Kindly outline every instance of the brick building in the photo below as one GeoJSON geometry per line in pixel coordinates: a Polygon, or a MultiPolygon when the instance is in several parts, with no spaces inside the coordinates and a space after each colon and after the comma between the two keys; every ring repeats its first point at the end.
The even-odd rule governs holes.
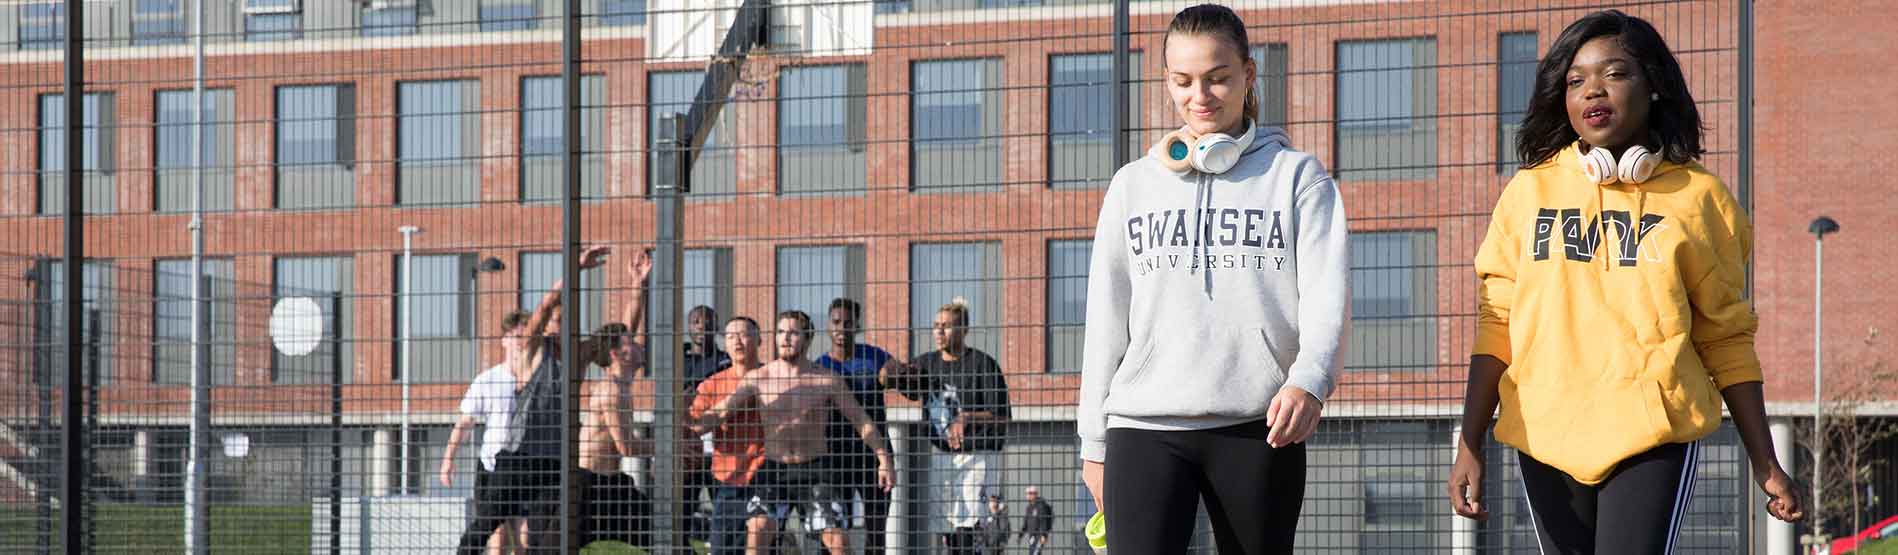
{"type": "MultiPolygon", "coordinates": [[[[340,293],[347,418],[351,425],[351,488],[380,493],[400,488],[392,429],[400,405],[399,226],[418,225],[412,368],[420,460],[431,464],[467,379],[499,355],[494,326],[504,312],[531,305],[557,273],[560,33],[558,1],[377,2],[206,0],[206,209],[207,266],[214,277],[214,394],[220,426],[255,429],[259,444],[293,450],[311,443],[327,407],[329,350],[304,358],[273,353],[266,324],[276,297],[340,293]],[[504,272],[473,271],[488,256],[504,261],[504,272]]],[[[1039,484],[1070,513],[1083,513],[1072,479],[1072,419],[1089,235],[1111,162],[1112,6],[1097,3],[919,1],[792,4],[773,13],[770,54],[750,59],[699,165],[686,215],[688,303],[759,317],[787,307],[818,314],[835,295],[864,300],[868,341],[900,354],[928,351],[928,317],[952,297],[974,307],[972,344],[1001,360],[1017,407],[1008,485],[1039,484]]],[[[1436,551],[1462,545],[1505,550],[1528,539],[1520,519],[1471,528],[1437,512],[1473,326],[1472,258],[1494,200],[1512,172],[1508,145],[1538,58],[1562,27],[1588,10],[1506,0],[1453,8],[1426,2],[1245,2],[1265,122],[1285,126],[1296,147],[1318,154],[1341,182],[1354,235],[1354,344],[1315,465],[1308,509],[1313,547],[1436,551]]],[[[1624,8],[1656,23],[1680,57],[1710,129],[1707,163],[1751,206],[1756,228],[1754,287],[1772,413],[1793,418],[1810,410],[1811,258],[1804,222],[1823,212],[1843,222],[1828,264],[1827,357],[1845,374],[1883,360],[1898,298],[1879,286],[1891,266],[1872,250],[1895,212],[1888,157],[1846,157],[1892,144],[1889,134],[1857,129],[1895,101],[1876,95],[1877,21],[1872,3],[1757,7],[1749,30],[1734,3],[1684,3],[1624,8]],[[1750,106],[1753,145],[1741,145],[1742,110],[1750,106]]],[[[189,400],[186,312],[189,205],[191,49],[183,40],[189,2],[91,2],[87,79],[86,232],[104,333],[101,410],[109,471],[127,479],[174,474],[189,400]]],[[[655,229],[649,150],[658,113],[684,110],[730,14],[686,2],[587,0],[583,71],[583,234],[588,242],[646,243],[655,229]]],[[[60,134],[60,10],[40,1],[0,3],[0,106],[0,200],[9,281],[35,272],[5,294],[9,334],[43,344],[59,336],[49,317],[63,236],[60,134]]],[[[1135,156],[1173,120],[1160,86],[1160,33],[1179,4],[1135,2],[1132,11],[1131,133],[1124,144],[1135,156]]],[[[1712,550],[1767,533],[1729,514],[1754,507],[1735,440],[1723,431],[1696,510],[1726,516],[1694,532],[1712,550]]],[[[580,304],[587,325],[620,313],[624,278],[614,268],[582,279],[594,291],[580,304]]],[[[59,358],[42,350],[0,360],[10,383],[32,383],[59,358]]],[[[0,411],[27,416],[36,397],[20,391],[0,411]]],[[[227,470],[233,496],[251,479],[236,465],[227,470]]]]}

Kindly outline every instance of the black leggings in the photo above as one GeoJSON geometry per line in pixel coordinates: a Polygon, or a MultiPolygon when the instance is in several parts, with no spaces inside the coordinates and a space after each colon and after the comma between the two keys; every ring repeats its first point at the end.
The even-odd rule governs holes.
{"type": "Polygon", "coordinates": [[[1107,431],[1105,492],[1107,511],[1107,545],[1110,552],[1167,555],[1187,552],[1199,505],[1203,501],[1211,521],[1219,554],[1248,555],[1291,553],[1305,486],[1306,452],[1303,443],[1274,449],[1265,442],[1269,427],[1261,420],[1222,428],[1185,431],[1156,431],[1116,428],[1107,431]]]}
{"type": "Polygon", "coordinates": [[[1518,452],[1522,481],[1530,506],[1542,553],[1566,554],[1627,553],[1671,554],[1680,525],[1690,504],[1699,451],[1698,443],[1664,445],[1624,459],[1604,482],[1593,486],[1581,484],[1565,473],[1518,452]]]}

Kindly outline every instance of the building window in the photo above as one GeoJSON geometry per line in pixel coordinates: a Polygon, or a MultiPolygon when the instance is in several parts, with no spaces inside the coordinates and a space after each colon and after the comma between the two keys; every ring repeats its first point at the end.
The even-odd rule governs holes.
{"type": "Polygon", "coordinates": [[[395,256],[395,296],[392,323],[395,329],[396,344],[392,380],[403,380],[402,343],[407,338],[413,362],[410,366],[412,383],[439,383],[468,380],[477,368],[474,337],[473,298],[469,293],[473,274],[474,255],[465,254],[413,255],[413,289],[405,289],[403,256],[395,256]],[[404,298],[414,317],[407,322],[408,336],[404,331],[404,298]]]}
{"type": "Polygon", "coordinates": [[[970,321],[967,343],[1001,361],[1002,311],[1002,264],[1000,243],[994,242],[915,244],[911,246],[910,297],[912,336],[912,353],[920,354],[936,350],[932,332],[935,315],[944,304],[959,300],[968,306],[970,321]]]}
{"type": "Polygon", "coordinates": [[[993,192],[1002,190],[1000,135],[1002,119],[1001,59],[974,59],[970,60],[920,61],[912,65],[912,99],[911,187],[918,192],[993,192]]]}
{"type": "MultiPolygon", "coordinates": [[[[1114,163],[1112,148],[1115,131],[1111,114],[1111,88],[1117,80],[1112,77],[1114,54],[1077,54],[1052,56],[1048,110],[1051,159],[1051,185],[1056,188],[1105,187],[1118,168],[1114,163]]],[[[1125,81],[1129,130],[1141,128],[1139,80],[1142,54],[1132,53],[1128,62],[1128,72],[1125,81]]],[[[1139,134],[1130,132],[1120,140],[1128,161],[1140,157],[1139,134]]]]}
{"type": "MultiPolygon", "coordinates": [[[[67,333],[65,295],[66,269],[62,260],[46,260],[40,265],[43,271],[31,276],[30,283],[38,287],[34,298],[39,299],[35,344],[55,347],[34,350],[39,361],[35,383],[43,386],[60,387],[66,383],[67,352],[64,347],[67,333]]],[[[87,262],[83,264],[82,307],[86,337],[81,339],[81,344],[96,349],[98,386],[113,383],[115,357],[112,346],[118,337],[116,321],[124,310],[117,302],[114,285],[115,268],[106,262],[87,262]]]]}
{"type": "Polygon", "coordinates": [[[732,253],[730,248],[686,249],[684,261],[684,307],[707,306],[713,308],[719,315],[731,315],[734,307],[732,296],[733,282],[732,253]]]}
{"type": "Polygon", "coordinates": [[[1047,310],[1048,326],[1046,343],[1048,351],[1047,371],[1058,373],[1080,372],[1082,364],[1085,315],[1087,300],[1087,286],[1092,240],[1056,240],[1049,243],[1047,286],[1047,310]]]}
{"type": "Polygon", "coordinates": [[[302,37],[302,20],[299,0],[244,0],[243,7],[244,11],[245,41],[257,41],[297,40],[302,37]]]}
{"type": "Polygon", "coordinates": [[[1340,180],[1363,181],[1432,179],[1436,174],[1436,46],[1433,38],[1341,42],[1338,47],[1338,159],[1335,169],[1340,180]]]}
{"type": "MultiPolygon", "coordinates": [[[[865,269],[864,247],[858,245],[841,246],[815,246],[781,247],[777,250],[777,279],[776,304],[778,311],[799,310],[812,317],[814,326],[819,329],[827,328],[829,303],[836,298],[843,297],[860,300],[864,299],[865,269]]],[[[772,323],[760,321],[768,329],[775,329],[772,323]]]]}
{"type": "Polygon", "coordinates": [[[65,11],[63,3],[55,2],[44,2],[21,5],[18,18],[17,29],[20,50],[49,49],[57,49],[63,47],[65,36],[65,11]]]}
{"type": "Polygon", "coordinates": [[[1283,43],[1254,45],[1249,51],[1257,69],[1253,92],[1257,95],[1259,110],[1257,124],[1268,126],[1283,127],[1289,122],[1288,107],[1288,46],[1283,43]]]}
{"type": "Polygon", "coordinates": [[[872,0],[874,6],[873,13],[878,14],[901,13],[909,13],[912,9],[911,0],[872,0]]]}
{"type": "Polygon", "coordinates": [[[779,193],[784,194],[809,194],[861,192],[866,188],[865,125],[867,88],[865,66],[861,64],[790,67],[781,74],[778,115],[779,169],[779,193]]]}
{"type": "MultiPolygon", "coordinates": [[[[154,371],[153,381],[160,384],[189,385],[192,377],[192,325],[193,285],[192,262],[187,260],[158,260],[155,267],[154,343],[153,347],[154,371]]],[[[208,281],[206,307],[203,317],[209,324],[205,339],[210,345],[209,367],[213,385],[229,385],[235,383],[237,298],[232,259],[203,259],[203,272],[208,281]]]]}
{"type": "MultiPolygon", "coordinates": [[[[649,74],[649,100],[650,104],[648,138],[653,156],[649,183],[672,182],[673,178],[665,173],[671,172],[672,164],[660,150],[662,116],[671,113],[687,114],[691,110],[695,96],[703,78],[703,73],[698,71],[680,71],[676,72],[654,72],[649,74]]],[[[691,195],[728,201],[734,193],[737,173],[735,149],[724,144],[737,123],[734,106],[728,105],[719,112],[718,120],[707,137],[691,175],[691,195]]]]}
{"type": "Polygon", "coordinates": [[[613,26],[634,26],[646,24],[647,0],[604,0],[601,21],[602,25],[613,26]]]}
{"type": "Polygon", "coordinates": [[[1350,252],[1352,275],[1352,326],[1346,368],[1362,371],[1435,371],[1437,347],[1435,336],[1436,300],[1436,233],[1428,231],[1398,231],[1394,232],[1361,232],[1350,235],[1350,252]]]}
{"type": "Polygon", "coordinates": [[[367,37],[412,35],[417,32],[418,10],[417,2],[413,0],[407,1],[397,0],[386,2],[372,2],[361,11],[361,35],[367,37]]]}
{"type": "Polygon", "coordinates": [[[134,0],[131,29],[131,44],[137,45],[183,44],[187,37],[187,29],[183,15],[183,2],[179,0],[134,0]]]}
{"type": "MultiPolygon", "coordinates": [[[[564,85],[561,77],[529,77],[522,80],[522,197],[524,201],[557,202],[562,196],[564,177],[564,85]]],[[[581,197],[589,199],[599,199],[605,197],[603,152],[605,80],[602,75],[582,75],[581,80],[581,126],[580,133],[582,157],[581,197]]]]}
{"type": "MultiPolygon", "coordinates": [[[[561,252],[530,252],[521,254],[520,276],[519,309],[530,312],[538,308],[544,295],[551,291],[554,283],[563,275],[563,260],[561,252]]],[[[563,318],[574,316],[577,309],[579,328],[582,333],[590,333],[609,320],[604,313],[605,280],[606,266],[582,270],[579,285],[581,301],[562,303],[563,318]]],[[[556,329],[548,329],[548,333],[557,333],[556,329]]]]}
{"type": "Polygon", "coordinates": [[[428,206],[451,205],[470,205],[478,201],[480,171],[479,156],[481,139],[479,84],[476,80],[403,82],[399,84],[397,136],[398,144],[398,204],[428,206]]]}
{"type": "MultiPolygon", "coordinates": [[[[158,108],[155,144],[157,159],[156,210],[162,212],[190,211],[193,203],[193,185],[192,168],[197,162],[192,151],[194,111],[192,106],[193,90],[161,91],[157,93],[158,108]]],[[[209,210],[229,210],[233,208],[234,152],[234,92],[230,89],[206,89],[204,93],[202,108],[202,173],[204,184],[204,209],[209,210]]]]}
{"type": "Polygon", "coordinates": [[[504,31],[529,30],[539,28],[538,0],[480,0],[479,16],[481,31],[504,31]]]}
{"type": "Polygon", "coordinates": [[[1449,421],[1441,420],[1343,420],[1321,426],[1321,434],[1331,436],[1335,451],[1318,458],[1340,466],[1326,471],[1358,485],[1357,498],[1361,503],[1362,525],[1356,527],[1359,552],[1395,555],[1422,552],[1440,552],[1446,549],[1447,521],[1437,518],[1435,496],[1451,462],[1449,451],[1440,447],[1450,435],[1449,421]]]}
{"type": "MultiPolygon", "coordinates": [[[[82,168],[84,209],[88,214],[109,213],[115,209],[116,114],[115,95],[111,93],[88,93],[83,96],[83,120],[81,124],[83,148],[82,168]]],[[[67,166],[65,144],[66,118],[64,97],[60,94],[40,95],[40,213],[50,215],[65,213],[67,166]]]]}
{"type": "Polygon", "coordinates": [[[1537,61],[1537,34],[1533,32],[1502,33],[1499,38],[1497,119],[1498,171],[1505,174],[1513,172],[1520,162],[1515,146],[1516,139],[1533,93],[1537,61]]]}
{"type": "Polygon", "coordinates": [[[289,356],[273,349],[272,384],[330,384],[335,367],[340,361],[343,383],[354,382],[354,354],[353,261],[349,256],[319,257],[279,258],[274,263],[273,304],[287,298],[308,298],[318,306],[322,313],[324,338],[313,352],[302,356],[289,356]]]}
{"type": "Polygon", "coordinates": [[[280,86],[276,91],[276,205],[280,208],[332,208],[353,206],[355,146],[355,88],[349,85],[280,86]]]}

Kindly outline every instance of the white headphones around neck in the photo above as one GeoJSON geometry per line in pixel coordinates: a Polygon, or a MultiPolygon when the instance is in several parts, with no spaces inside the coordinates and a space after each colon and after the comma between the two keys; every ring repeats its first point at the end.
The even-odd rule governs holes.
{"type": "Polygon", "coordinates": [[[1248,120],[1246,132],[1236,138],[1224,133],[1212,133],[1205,135],[1196,135],[1187,127],[1169,133],[1162,138],[1159,151],[1161,164],[1171,170],[1182,173],[1190,169],[1212,174],[1220,174],[1229,170],[1235,165],[1254,139],[1257,126],[1248,120]]]}
{"type": "Polygon", "coordinates": [[[1649,179],[1662,160],[1660,156],[1651,152],[1642,145],[1636,144],[1628,148],[1618,160],[1605,148],[1589,147],[1581,151],[1578,159],[1581,171],[1587,179],[1598,185],[1606,185],[1618,182],[1633,184],[1642,183],[1649,179]]]}

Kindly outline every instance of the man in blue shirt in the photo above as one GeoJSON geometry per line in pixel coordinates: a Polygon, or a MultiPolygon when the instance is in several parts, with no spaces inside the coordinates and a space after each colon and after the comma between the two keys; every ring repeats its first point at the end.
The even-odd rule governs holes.
{"type": "MultiPolygon", "coordinates": [[[[858,403],[882,433],[887,434],[884,405],[885,377],[902,372],[903,363],[882,349],[855,341],[861,330],[861,306],[855,300],[837,297],[829,306],[828,315],[831,349],[816,360],[815,364],[842,377],[851,389],[858,403]]],[[[862,497],[864,508],[866,554],[884,551],[884,534],[887,520],[888,493],[878,487],[875,457],[841,413],[834,410],[827,431],[833,482],[846,498],[853,489],[862,497]]]]}

